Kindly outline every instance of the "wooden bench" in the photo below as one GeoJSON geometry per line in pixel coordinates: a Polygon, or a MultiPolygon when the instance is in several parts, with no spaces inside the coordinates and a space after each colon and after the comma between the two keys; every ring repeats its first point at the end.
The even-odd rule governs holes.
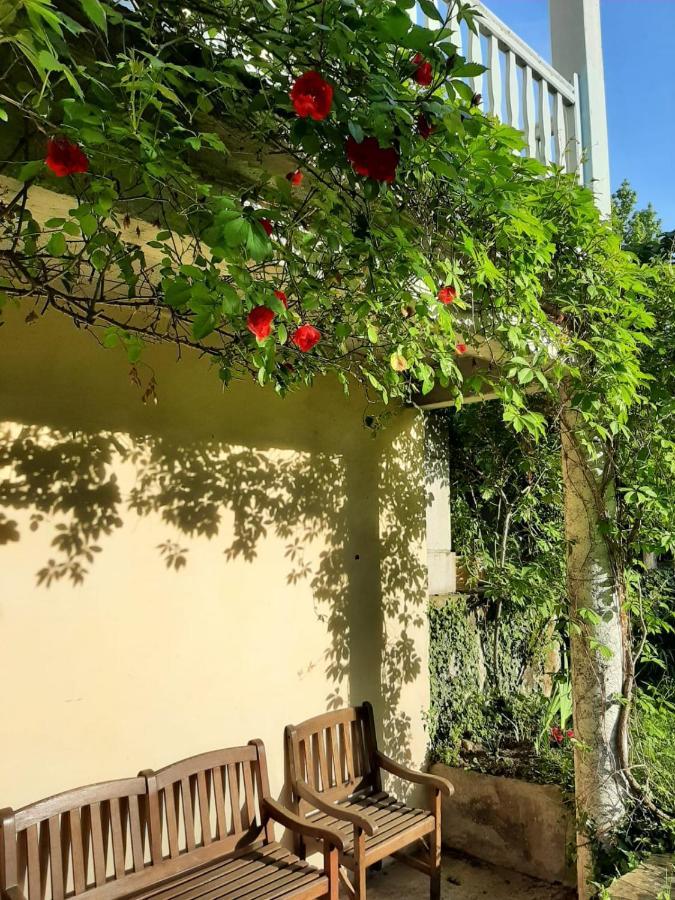
{"type": "MultiPolygon", "coordinates": [[[[294,803],[300,816],[315,825],[341,831],[344,846],[340,851],[340,865],[352,872],[352,882],[348,880],[342,868],[340,873],[349,893],[356,898],[366,898],[366,870],[391,855],[429,875],[431,900],[439,900],[441,891],[441,795],[449,796],[454,792],[451,783],[440,777],[411,770],[399,765],[378,750],[372,707],[368,702],[360,706],[323,714],[297,725],[286,726],[286,740],[294,803]],[[428,787],[431,792],[430,810],[409,807],[382,789],[382,770],[403,780],[428,787]],[[426,837],[429,844],[428,860],[402,854],[403,849],[426,837]]],[[[296,839],[296,851],[302,859],[306,855],[307,841],[300,834],[296,839]]]]}
{"type": "Polygon", "coordinates": [[[101,783],[69,791],[17,810],[0,810],[0,892],[3,900],[59,900],[86,895],[87,900],[115,900],[132,896],[141,900],[271,900],[275,898],[338,898],[338,852],[342,846],[341,835],[299,819],[270,798],[265,752],[261,741],[252,741],[246,746],[207,753],[178,762],[156,772],[146,771],[136,778],[101,783]],[[292,830],[324,843],[324,870],[315,869],[275,841],[273,820],[292,830]]]}

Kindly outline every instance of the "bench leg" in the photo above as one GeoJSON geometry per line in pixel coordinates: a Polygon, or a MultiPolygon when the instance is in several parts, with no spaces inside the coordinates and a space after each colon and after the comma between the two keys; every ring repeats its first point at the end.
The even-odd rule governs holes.
{"type": "Polygon", "coordinates": [[[356,826],[354,828],[354,858],[355,862],[354,875],[354,881],[355,897],[359,900],[366,900],[366,877],[365,854],[365,835],[361,829],[356,826]]]}
{"type": "Polygon", "coordinates": [[[324,868],[325,872],[328,877],[328,892],[325,896],[327,900],[339,900],[339,860],[337,848],[326,845],[324,851],[324,868]]]}
{"type": "Polygon", "coordinates": [[[432,805],[432,810],[435,820],[435,826],[430,838],[430,851],[429,855],[430,873],[430,900],[440,900],[441,896],[441,795],[439,790],[434,790],[432,805]]]}

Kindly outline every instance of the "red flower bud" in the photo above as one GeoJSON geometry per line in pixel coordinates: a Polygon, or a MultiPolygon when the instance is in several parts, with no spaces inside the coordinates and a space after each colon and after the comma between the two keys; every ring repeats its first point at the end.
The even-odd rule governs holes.
{"type": "Polygon", "coordinates": [[[419,84],[423,86],[430,86],[433,80],[433,71],[431,63],[425,60],[421,53],[417,53],[412,61],[416,67],[412,77],[419,84]]]}
{"type": "Polygon", "coordinates": [[[89,165],[88,159],[79,146],[64,138],[55,138],[48,141],[45,163],[56,176],[62,177],[77,173],[84,173],[88,171],[89,165]]]}
{"type": "Polygon", "coordinates": [[[453,286],[447,285],[438,290],[438,300],[442,303],[446,305],[451,304],[456,298],[457,294],[456,290],[453,286]]]}
{"type": "Polygon", "coordinates": [[[423,113],[420,113],[417,118],[417,130],[421,137],[425,140],[432,134],[435,129],[433,125],[426,117],[423,113]]]}
{"type": "Polygon", "coordinates": [[[273,233],[273,228],[272,224],[268,218],[262,218],[258,221],[269,237],[273,233]]]}
{"type": "Polygon", "coordinates": [[[303,353],[309,351],[320,341],[321,337],[320,331],[313,326],[308,324],[304,324],[295,331],[291,338],[292,343],[303,353]]]}
{"type": "Polygon", "coordinates": [[[297,115],[303,118],[309,117],[318,121],[324,120],[329,114],[331,110],[333,95],[333,87],[323,79],[317,71],[308,71],[298,78],[294,83],[290,92],[290,97],[297,115]]]}
{"type": "Polygon", "coordinates": [[[287,296],[284,291],[280,290],[274,290],[274,296],[281,301],[283,305],[287,308],[288,306],[287,296]]]}
{"type": "Polygon", "coordinates": [[[300,169],[295,170],[290,172],[286,175],[286,179],[294,186],[297,186],[301,184],[304,176],[300,169]]]}
{"type": "Polygon", "coordinates": [[[467,345],[463,343],[458,343],[455,348],[457,353],[461,355],[465,353],[467,350],[467,345]]]}
{"type": "Polygon", "coordinates": [[[271,334],[271,327],[275,314],[272,310],[264,306],[257,306],[248,313],[247,320],[247,328],[256,338],[259,342],[264,340],[271,334]]]}

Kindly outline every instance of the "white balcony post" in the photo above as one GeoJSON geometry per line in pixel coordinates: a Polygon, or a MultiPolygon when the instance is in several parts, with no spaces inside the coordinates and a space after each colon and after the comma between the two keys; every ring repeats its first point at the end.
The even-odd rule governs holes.
{"type": "Polygon", "coordinates": [[[607,122],[600,10],[600,0],[549,0],[552,53],[553,66],[570,82],[574,83],[574,76],[578,75],[580,96],[576,99],[580,106],[582,143],[586,157],[584,176],[584,182],[593,189],[598,207],[604,215],[609,216],[611,209],[611,197],[607,122]]]}

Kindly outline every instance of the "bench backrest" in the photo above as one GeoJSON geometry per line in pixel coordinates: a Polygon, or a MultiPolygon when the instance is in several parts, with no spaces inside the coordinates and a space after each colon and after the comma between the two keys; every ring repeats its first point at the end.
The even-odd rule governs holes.
{"type": "MultiPolygon", "coordinates": [[[[369,702],[360,706],[347,708],[322,714],[297,725],[289,725],[286,729],[286,743],[292,786],[299,781],[304,781],[315,791],[325,796],[327,800],[342,799],[361,790],[381,790],[379,768],[374,761],[374,755],[377,748],[373,711],[369,702]]],[[[296,796],[295,800],[301,813],[307,812],[311,807],[296,796]]]]}
{"type": "Polygon", "coordinates": [[[270,795],[264,746],[258,740],[245,746],[214,751],[180,761],[155,772],[146,771],[136,778],[108,782],[75,789],[17,810],[0,810],[0,895],[18,886],[28,900],[61,900],[87,894],[87,900],[114,900],[150,886],[161,879],[252,845],[261,845],[274,840],[273,823],[261,812],[260,800],[270,795]]]}
{"type": "Polygon", "coordinates": [[[0,888],[4,890],[18,886],[28,900],[63,900],[67,896],[81,895],[107,884],[114,885],[131,874],[143,871],[145,860],[145,809],[146,783],[143,777],[101,783],[70,790],[14,811],[10,809],[0,810],[0,888]]]}
{"type": "Polygon", "coordinates": [[[186,853],[193,854],[196,862],[204,862],[257,843],[265,843],[274,839],[272,824],[261,814],[260,799],[270,795],[264,747],[260,741],[253,741],[245,746],[209,752],[180,761],[155,772],[147,772],[151,856],[153,865],[172,868],[169,864],[186,853]]]}

